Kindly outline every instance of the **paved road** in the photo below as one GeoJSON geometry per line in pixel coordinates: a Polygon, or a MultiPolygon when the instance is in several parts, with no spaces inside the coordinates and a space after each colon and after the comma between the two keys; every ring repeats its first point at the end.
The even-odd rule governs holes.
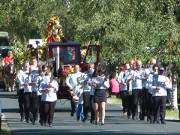
{"type": "Polygon", "coordinates": [[[155,134],[162,135],[166,134],[173,135],[180,135],[180,122],[167,121],[167,125],[155,124],[148,124],[147,122],[143,121],[134,120],[129,120],[124,116],[122,114],[120,110],[120,105],[108,105],[107,109],[107,113],[105,123],[105,125],[101,126],[97,125],[93,125],[88,122],[83,123],[79,121],[76,121],[75,117],[70,117],[69,108],[69,101],[58,101],[56,108],[57,108],[55,114],[53,127],[41,127],[38,122],[35,126],[30,123],[20,122],[18,111],[18,107],[17,100],[16,96],[9,93],[0,92],[0,99],[2,103],[3,111],[6,117],[8,125],[12,132],[12,135],[35,135],[33,134],[40,135],[67,135],[74,134],[83,135],[81,134],[91,135],[95,134],[100,135],[107,135],[112,134],[117,135],[115,134],[122,135],[127,135],[131,134],[136,135],[146,135],[155,134]]]}

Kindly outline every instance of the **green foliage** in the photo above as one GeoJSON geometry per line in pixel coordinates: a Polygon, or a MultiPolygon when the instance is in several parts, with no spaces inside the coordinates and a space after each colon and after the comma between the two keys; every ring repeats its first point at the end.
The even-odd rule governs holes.
{"type": "Polygon", "coordinates": [[[171,31],[175,37],[176,36],[177,30],[176,21],[175,17],[173,13],[175,2],[174,0],[163,0],[159,1],[153,0],[152,1],[146,0],[138,0],[134,1],[130,0],[125,0],[107,1],[101,0],[80,0],[74,4],[72,10],[75,17],[76,15],[77,29],[78,33],[75,36],[83,41],[91,40],[92,41],[98,41],[103,47],[103,55],[105,59],[110,60],[114,63],[122,62],[126,62],[133,57],[141,57],[144,61],[148,59],[153,56],[164,58],[168,55],[164,53],[168,51],[168,35],[171,31]],[[148,48],[152,50],[150,52],[148,48]]]}
{"type": "MultiPolygon", "coordinates": [[[[172,53],[177,51],[180,41],[180,39],[177,33],[179,33],[179,25],[177,24],[179,7],[176,3],[176,0],[134,0],[82,0],[48,0],[50,1],[42,0],[1,0],[0,5],[0,30],[6,30],[10,33],[11,39],[18,38],[22,48],[27,44],[28,39],[33,38],[46,38],[45,33],[47,26],[47,22],[50,16],[55,15],[59,16],[64,36],[72,39],[74,38],[84,43],[88,41],[99,43],[102,47],[102,55],[105,60],[111,61],[112,64],[117,64],[120,62],[128,62],[133,57],[139,57],[144,61],[148,60],[151,57],[155,57],[163,59],[165,61],[169,61],[170,56],[169,53],[169,43],[168,37],[169,33],[172,33],[172,39],[174,42],[172,53]],[[176,11],[176,16],[174,15],[174,11],[176,11]]],[[[173,60],[178,61],[176,57],[173,57],[173,60]]]]}

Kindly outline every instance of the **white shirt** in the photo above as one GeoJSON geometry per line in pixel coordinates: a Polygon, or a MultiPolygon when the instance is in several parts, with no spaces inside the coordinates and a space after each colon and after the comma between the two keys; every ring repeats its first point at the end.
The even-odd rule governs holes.
{"type": "Polygon", "coordinates": [[[32,92],[32,87],[28,85],[30,84],[28,83],[31,83],[31,77],[29,73],[25,72],[23,76],[23,84],[26,84],[28,86],[24,86],[24,93],[28,92],[32,92]]]}
{"type": "Polygon", "coordinates": [[[19,70],[18,74],[17,72],[17,80],[16,80],[19,85],[19,89],[24,89],[23,84],[24,84],[23,79],[23,77],[25,73],[26,72],[22,70],[19,70]]]}
{"type": "Polygon", "coordinates": [[[66,79],[66,83],[68,87],[72,90],[76,88],[75,87],[79,84],[78,79],[78,78],[83,76],[83,73],[79,72],[77,72],[72,74],[71,75],[70,73],[66,79]]]}
{"type": "Polygon", "coordinates": [[[143,87],[142,81],[143,79],[143,72],[140,68],[140,70],[135,70],[133,73],[134,79],[133,77],[132,85],[132,89],[142,89],[143,87]]]}
{"type": "Polygon", "coordinates": [[[107,89],[109,86],[106,85],[109,84],[109,80],[107,80],[108,83],[106,83],[106,81],[105,81],[105,76],[103,75],[95,77],[92,79],[92,83],[96,84],[97,87],[95,89],[107,89]],[[106,84],[105,84],[106,83],[106,84]]]}
{"type": "Polygon", "coordinates": [[[167,77],[163,75],[153,75],[152,78],[152,82],[150,86],[150,87],[152,91],[152,96],[167,96],[167,90],[165,89],[169,88],[170,85],[168,84],[169,82],[167,79],[167,77]],[[159,87],[159,90],[155,89],[158,87],[159,87]]]}
{"type": "Polygon", "coordinates": [[[42,99],[42,101],[55,102],[57,100],[57,96],[56,92],[58,91],[58,82],[55,80],[53,80],[51,81],[49,76],[44,76],[42,79],[41,83],[40,84],[40,89],[39,89],[42,93],[41,101],[42,99]],[[49,87],[49,83],[53,88],[47,88],[49,87]],[[50,90],[47,92],[45,92],[46,89],[50,90]]]}

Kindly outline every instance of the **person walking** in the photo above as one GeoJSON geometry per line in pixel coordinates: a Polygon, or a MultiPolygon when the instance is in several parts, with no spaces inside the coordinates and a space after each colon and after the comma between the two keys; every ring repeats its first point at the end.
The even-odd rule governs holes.
{"type": "Polygon", "coordinates": [[[40,84],[40,90],[42,94],[42,98],[41,99],[43,104],[42,115],[43,113],[42,120],[42,125],[45,125],[46,127],[47,123],[49,127],[52,127],[53,120],[55,108],[56,103],[57,99],[57,97],[56,93],[58,90],[58,82],[54,79],[50,70],[50,68],[48,68],[48,70],[45,75],[42,79],[41,83],[40,84]]]}
{"type": "Polygon", "coordinates": [[[125,80],[128,74],[126,73],[128,73],[128,69],[127,69],[129,65],[127,63],[127,67],[126,65],[121,65],[119,69],[120,71],[117,78],[119,83],[120,95],[122,100],[123,114],[125,114],[127,112],[128,108],[128,93],[127,82],[126,84],[125,80]]]}
{"type": "Polygon", "coordinates": [[[100,122],[101,125],[104,125],[105,115],[105,113],[106,99],[107,101],[106,96],[106,91],[108,87],[109,89],[109,79],[106,78],[104,74],[105,74],[105,70],[104,70],[100,68],[98,69],[97,70],[97,76],[93,78],[92,82],[92,86],[95,88],[94,98],[94,102],[95,116],[95,123],[96,125],[100,122]]]}
{"type": "Polygon", "coordinates": [[[158,70],[155,72],[158,74],[154,74],[152,78],[152,85],[150,86],[153,92],[153,96],[152,94],[154,101],[154,118],[153,123],[160,123],[161,120],[161,124],[166,124],[165,119],[166,103],[167,92],[167,88],[170,88],[171,86],[169,84],[170,81],[167,78],[163,73],[164,72],[164,68],[159,68],[158,66],[154,66],[154,69],[158,70]]]}
{"type": "Polygon", "coordinates": [[[24,96],[24,77],[26,77],[26,73],[30,72],[29,71],[29,66],[30,66],[28,61],[24,62],[22,70],[20,70],[17,74],[17,81],[16,79],[18,87],[17,92],[19,106],[19,110],[21,118],[21,121],[24,121],[25,115],[25,111],[24,96]]]}
{"type": "Polygon", "coordinates": [[[31,81],[30,85],[32,89],[31,102],[30,109],[31,107],[30,119],[33,125],[36,123],[34,122],[38,120],[38,115],[39,103],[39,99],[38,94],[39,96],[38,82],[38,78],[40,74],[40,71],[38,67],[37,68],[33,68],[31,65],[30,69],[30,73],[31,81]]]}
{"type": "Polygon", "coordinates": [[[80,78],[84,75],[83,74],[80,70],[81,70],[79,66],[80,65],[75,65],[75,72],[71,74],[70,73],[66,79],[66,85],[69,87],[71,95],[71,116],[74,116],[74,112],[75,113],[77,108],[77,104],[79,99],[77,100],[76,101],[77,96],[77,92],[79,91],[78,89],[80,85],[79,80],[78,82],[78,78],[80,78]]]}
{"type": "Polygon", "coordinates": [[[25,73],[23,77],[23,84],[22,84],[24,88],[24,99],[23,97],[24,102],[25,116],[26,122],[29,123],[30,118],[31,104],[32,89],[31,84],[31,83],[30,68],[30,66],[27,71],[25,73]]]}

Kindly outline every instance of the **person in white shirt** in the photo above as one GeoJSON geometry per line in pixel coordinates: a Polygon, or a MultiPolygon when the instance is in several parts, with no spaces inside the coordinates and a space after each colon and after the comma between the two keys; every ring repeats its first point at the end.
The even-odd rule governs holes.
{"type": "Polygon", "coordinates": [[[119,69],[119,73],[117,79],[119,83],[120,89],[120,93],[122,101],[123,113],[124,115],[126,113],[128,108],[128,103],[127,105],[128,101],[127,102],[128,98],[128,92],[127,85],[125,81],[127,74],[128,69],[127,68],[129,67],[126,67],[130,65],[128,64],[124,64],[126,65],[121,65],[119,69]]]}
{"type": "Polygon", "coordinates": [[[42,80],[40,84],[40,90],[42,93],[42,97],[41,99],[43,103],[43,109],[42,114],[43,112],[42,121],[43,125],[49,124],[48,125],[51,127],[52,126],[54,114],[56,101],[57,101],[57,96],[56,92],[58,91],[58,82],[54,79],[53,78],[52,73],[50,71],[50,67],[46,73],[46,74],[42,79],[42,80]]]}
{"type": "Polygon", "coordinates": [[[40,95],[39,92],[40,94],[38,87],[38,81],[40,73],[40,71],[38,67],[36,68],[32,66],[30,68],[31,86],[32,91],[31,98],[31,106],[30,104],[31,112],[30,119],[33,125],[35,124],[35,122],[38,118],[39,103],[39,99],[38,95],[40,95]]]}
{"type": "MultiPolygon", "coordinates": [[[[164,69],[162,68],[157,67],[159,66],[154,66],[154,68],[158,68],[158,74],[154,74],[152,77],[152,82],[150,86],[151,90],[152,90],[152,94],[154,102],[154,111],[153,109],[154,118],[153,123],[160,123],[160,120],[162,124],[166,124],[165,121],[166,102],[167,92],[167,88],[170,87],[169,82],[169,81],[166,76],[163,75],[164,69]]],[[[152,124],[152,121],[151,122],[152,124]]]]}
{"type": "Polygon", "coordinates": [[[22,85],[24,88],[24,101],[25,115],[26,122],[29,123],[30,118],[31,104],[32,89],[31,84],[31,80],[30,69],[30,65],[27,71],[26,70],[24,76],[23,74],[23,79],[22,83],[23,81],[22,85]]]}
{"type": "Polygon", "coordinates": [[[79,98],[77,96],[80,91],[79,90],[81,89],[79,89],[81,86],[78,80],[78,78],[82,78],[83,74],[84,73],[80,72],[80,68],[79,65],[75,65],[75,72],[71,74],[70,73],[66,79],[66,85],[69,87],[71,95],[71,116],[74,116],[74,114],[76,111],[77,105],[79,98]]]}
{"type": "Polygon", "coordinates": [[[38,89],[37,96],[38,94],[38,101],[39,115],[39,122],[43,127],[43,101],[41,101],[42,95],[42,93],[40,91],[40,85],[43,80],[44,76],[45,77],[47,70],[48,72],[48,67],[45,63],[43,66],[42,64],[41,71],[41,72],[39,76],[37,77],[36,82],[38,89]]]}
{"type": "Polygon", "coordinates": [[[84,123],[86,121],[88,116],[88,112],[91,111],[91,117],[90,122],[93,123],[95,119],[93,105],[94,99],[93,101],[94,94],[94,90],[90,84],[92,79],[92,75],[94,74],[95,69],[94,64],[90,64],[88,65],[88,69],[84,74],[84,75],[82,79],[83,87],[83,105],[84,121],[83,119],[84,123]]]}
{"type": "Polygon", "coordinates": [[[29,72],[29,63],[28,61],[24,62],[23,67],[23,69],[18,71],[20,72],[17,73],[17,80],[16,80],[18,85],[19,85],[17,90],[18,100],[20,113],[21,119],[21,121],[24,121],[25,113],[24,97],[24,77],[25,77],[27,72],[29,72]]]}
{"type": "Polygon", "coordinates": [[[105,70],[100,67],[101,68],[97,69],[97,76],[92,79],[92,85],[95,89],[94,97],[94,101],[95,117],[95,124],[97,125],[101,119],[101,125],[104,125],[105,115],[105,113],[106,99],[107,101],[106,96],[106,90],[110,87],[109,84],[109,79],[106,78],[104,74],[105,74],[105,70]]]}

